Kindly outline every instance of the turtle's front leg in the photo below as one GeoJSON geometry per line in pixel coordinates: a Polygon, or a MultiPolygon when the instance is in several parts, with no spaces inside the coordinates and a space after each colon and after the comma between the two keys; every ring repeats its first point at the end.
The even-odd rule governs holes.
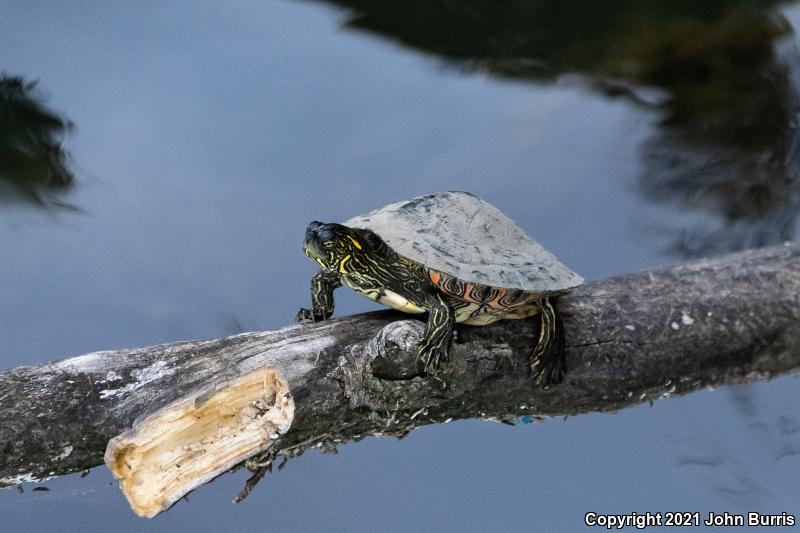
{"type": "Polygon", "coordinates": [[[334,302],[333,291],[342,285],[340,274],[332,271],[320,269],[311,279],[311,291],[312,309],[301,308],[296,315],[296,321],[312,320],[314,322],[325,320],[331,317],[334,311],[334,302]]]}
{"type": "Polygon", "coordinates": [[[424,301],[424,306],[428,311],[429,315],[426,330],[419,346],[419,360],[426,374],[435,374],[440,362],[447,359],[454,325],[454,314],[450,306],[441,294],[434,292],[424,301]]]}

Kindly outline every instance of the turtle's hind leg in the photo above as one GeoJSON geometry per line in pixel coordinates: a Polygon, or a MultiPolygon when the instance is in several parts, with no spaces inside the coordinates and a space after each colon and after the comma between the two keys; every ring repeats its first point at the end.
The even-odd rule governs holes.
{"type": "Polygon", "coordinates": [[[563,325],[552,304],[548,298],[544,298],[539,302],[541,321],[540,335],[531,364],[531,375],[535,382],[545,388],[561,382],[566,372],[563,325]]]}

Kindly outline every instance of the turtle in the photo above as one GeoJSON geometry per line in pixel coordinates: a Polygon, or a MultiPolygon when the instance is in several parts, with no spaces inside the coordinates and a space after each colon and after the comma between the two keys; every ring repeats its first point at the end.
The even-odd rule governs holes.
{"type": "Polygon", "coordinates": [[[344,285],[373,300],[403,312],[415,314],[428,313],[426,329],[418,347],[420,369],[423,374],[435,374],[441,362],[447,358],[455,323],[482,326],[503,319],[520,319],[539,314],[541,322],[538,342],[530,362],[530,372],[534,381],[545,387],[562,381],[566,371],[563,349],[563,328],[553,304],[554,298],[579,286],[584,280],[560,262],[494,206],[468,192],[450,191],[431,194],[392,204],[338,224],[313,221],[306,228],[303,252],[322,268],[311,279],[311,308],[300,308],[297,321],[317,321],[330,319],[334,311],[333,290],[344,285]]]}

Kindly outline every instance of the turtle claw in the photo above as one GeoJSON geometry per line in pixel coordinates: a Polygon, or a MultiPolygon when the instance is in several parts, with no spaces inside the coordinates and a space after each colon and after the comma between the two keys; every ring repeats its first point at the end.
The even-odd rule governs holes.
{"type": "Polygon", "coordinates": [[[295,318],[295,322],[301,323],[305,322],[309,320],[313,320],[313,314],[311,310],[306,308],[300,308],[297,313],[295,318]]]}
{"type": "Polygon", "coordinates": [[[551,386],[562,382],[566,372],[563,355],[561,355],[550,352],[535,358],[532,362],[530,366],[531,377],[536,385],[547,391],[551,386]]]}
{"type": "Polygon", "coordinates": [[[419,361],[422,373],[429,376],[435,376],[442,361],[446,361],[448,357],[447,347],[434,345],[423,340],[419,347],[419,361]]]}
{"type": "Polygon", "coordinates": [[[305,308],[300,308],[295,318],[295,322],[304,323],[309,321],[312,323],[314,323],[325,320],[324,313],[315,313],[315,311],[311,309],[305,308]]]}

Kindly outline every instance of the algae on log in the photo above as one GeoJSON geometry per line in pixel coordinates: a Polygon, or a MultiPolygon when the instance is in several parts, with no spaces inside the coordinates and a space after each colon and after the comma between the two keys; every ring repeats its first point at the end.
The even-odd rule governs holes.
{"type": "Polygon", "coordinates": [[[568,374],[564,383],[546,392],[535,388],[527,377],[527,363],[539,332],[537,318],[500,322],[484,327],[459,326],[449,359],[436,379],[416,376],[416,345],[424,328],[423,323],[392,311],[361,314],[314,325],[294,325],[273,332],[247,333],[216,340],[174,343],[146,348],[93,353],[43,365],[17,368],[0,373],[0,483],[6,484],[69,473],[100,464],[105,455],[137,513],[151,517],[209,478],[258,452],[247,464],[263,473],[277,457],[292,457],[313,446],[328,446],[374,434],[402,436],[415,427],[456,418],[480,417],[507,420],[519,415],[545,416],[614,410],[658,398],[724,384],[748,382],[795,370],[800,364],[800,247],[789,244],[588,283],[557,301],[565,324],[568,374]],[[145,495],[132,487],[156,487],[145,495]],[[194,446],[198,434],[204,446],[194,446]]]}

